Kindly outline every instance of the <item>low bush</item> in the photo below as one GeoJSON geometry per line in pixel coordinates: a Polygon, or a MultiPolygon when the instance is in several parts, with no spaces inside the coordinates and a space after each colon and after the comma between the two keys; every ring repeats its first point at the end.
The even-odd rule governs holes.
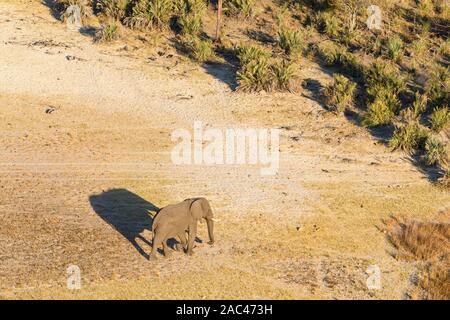
{"type": "Polygon", "coordinates": [[[96,33],[94,38],[96,42],[110,42],[118,39],[120,35],[119,26],[120,25],[117,21],[113,20],[110,20],[103,24],[102,24],[100,28],[96,33]]]}
{"type": "Polygon", "coordinates": [[[449,108],[445,106],[445,107],[436,108],[430,116],[429,119],[430,126],[433,131],[438,132],[439,132],[450,124],[450,112],[449,108]]]}
{"type": "Polygon", "coordinates": [[[186,46],[189,50],[190,52],[190,56],[195,60],[199,62],[203,62],[207,61],[211,59],[215,56],[213,44],[210,40],[205,40],[198,38],[192,38],[187,42],[186,46]]]}
{"type": "Polygon", "coordinates": [[[428,137],[427,132],[418,122],[415,121],[397,126],[392,137],[389,141],[389,145],[394,149],[400,149],[407,152],[411,152],[415,150],[423,147],[428,137]]]}
{"type": "Polygon", "coordinates": [[[284,59],[273,65],[272,69],[274,74],[275,83],[276,81],[275,86],[278,90],[283,91],[292,91],[292,81],[295,74],[295,68],[294,64],[290,61],[284,59]]]}
{"type": "Polygon", "coordinates": [[[424,162],[428,165],[445,164],[447,161],[447,156],[446,147],[445,145],[441,140],[436,137],[431,137],[429,138],[428,138],[425,144],[425,151],[424,162]]]}
{"type": "Polygon", "coordinates": [[[326,103],[331,110],[339,112],[344,112],[345,108],[351,106],[353,101],[353,97],[356,86],[357,85],[344,76],[339,74],[334,75],[334,81],[330,85],[326,86],[324,92],[326,103]]]}
{"type": "Polygon", "coordinates": [[[279,42],[280,47],[282,48],[287,55],[291,55],[298,54],[301,52],[303,43],[301,32],[298,30],[283,28],[278,32],[279,42]]]}
{"type": "Polygon", "coordinates": [[[247,18],[252,16],[253,12],[254,12],[255,0],[229,0],[224,2],[224,5],[225,13],[231,16],[241,16],[247,18]]]}
{"type": "Polygon", "coordinates": [[[395,117],[394,113],[388,105],[383,99],[377,99],[372,103],[370,104],[367,111],[363,116],[362,122],[362,126],[367,127],[373,127],[391,124],[395,117]]]}

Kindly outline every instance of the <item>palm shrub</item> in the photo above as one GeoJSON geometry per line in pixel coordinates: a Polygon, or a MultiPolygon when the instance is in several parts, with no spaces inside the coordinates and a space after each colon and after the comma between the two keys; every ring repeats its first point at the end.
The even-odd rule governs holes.
{"type": "Polygon", "coordinates": [[[136,0],[133,4],[131,12],[131,16],[124,19],[125,23],[131,27],[140,29],[153,28],[162,29],[166,27],[172,15],[174,7],[174,2],[171,0],[136,0]]]}
{"type": "Polygon", "coordinates": [[[450,67],[444,68],[445,67],[440,67],[432,72],[432,76],[427,82],[426,88],[426,92],[430,100],[430,104],[434,106],[442,104],[447,104],[450,100],[450,67]]]}
{"type": "Polygon", "coordinates": [[[324,93],[327,105],[332,109],[339,112],[343,112],[346,108],[352,104],[354,92],[357,85],[344,76],[340,74],[336,74],[333,78],[334,79],[333,83],[329,85],[325,88],[324,93]]]}
{"type": "Polygon", "coordinates": [[[389,141],[389,145],[394,149],[400,149],[404,151],[411,152],[419,148],[423,147],[428,137],[427,131],[416,121],[413,121],[408,123],[396,126],[394,133],[392,137],[389,141]]]}
{"type": "Polygon", "coordinates": [[[421,94],[417,92],[415,94],[415,99],[413,103],[413,109],[414,115],[415,117],[419,117],[422,113],[426,111],[428,100],[428,98],[426,94],[421,94]]]}
{"type": "Polygon", "coordinates": [[[181,32],[184,35],[188,35],[195,36],[199,34],[201,30],[202,26],[202,24],[201,17],[195,14],[191,14],[183,13],[178,19],[178,25],[180,26],[181,32]]]}
{"type": "Polygon", "coordinates": [[[318,18],[319,26],[319,30],[327,35],[332,38],[336,38],[339,34],[339,21],[333,13],[329,12],[323,12],[319,14],[318,18]]]}
{"type": "Polygon", "coordinates": [[[203,40],[199,38],[192,38],[187,44],[187,48],[189,49],[191,57],[195,60],[199,62],[204,62],[214,57],[214,50],[212,42],[209,40],[203,40]]]}
{"type": "Polygon", "coordinates": [[[393,36],[388,38],[387,42],[387,46],[388,54],[391,59],[395,61],[398,61],[402,54],[403,50],[403,40],[397,35],[393,35],[393,36]]]}
{"type": "Polygon", "coordinates": [[[295,72],[295,67],[293,63],[289,60],[283,59],[272,66],[274,77],[275,85],[278,90],[285,91],[291,91],[292,87],[292,80],[294,76],[295,72]]]}
{"type": "Polygon", "coordinates": [[[132,3],[132,1],[130,0],[97,0],[96,3],[96,9],[100,12],[106,15],[107,17],[120,21],[126,17],[126,15],[127,11],[132,3]]]}
{"type": "Polygon", "coordinates": [[[243,16],[241,17],[247,18],[251,17],[253,13],[255,2],[255,0],[229,0],[224,2],[224,7],[226,14],[233,16],[243,16]]]}
{"type": "Polygon", "coordinates": [[[394,65],[379,61],[375,61],[365,72],[364,77],[367,92],[370,96],[375,97],[380,90],[384,89],[390,91],[396,95],[406,87],[406,79],[400,76],[398,69],[394,65]]]}
{"type": "Polygon", "coordinates": [[[324,60],[326,64],[330,66],[340,61],[339,60],[341,55],[342,49],[340,48],[335,44],[331,41],[325,41],[321,43],[317,46],[317,51],[320,57],[324,60]]]}
{"type": "Polygon", "coordinates": [[[237,56],[239,60],[241,66],[243,66],[251,62],[252,61],[262,59],[267,59],[270,57],[270,53],[262,48],[257,46],[244,46],[242,45],[237,48],[237,56]]]}
{"type": "Polygon", "coordinates": [[[391,109],[389,105],[382,99],[377,99],[369,105],[367,112],[363,115],[362,124],[365,127],[373,127],[391,124],[395,116],[395,114],[391,109]]]}
{"type": "Polygon", "coordinates": [[[430,126],[433,131],[438,132],[439,132],[447,126],[450,122],[450,111],[449,109],[446,105],[445,107],[435,108],[432,114],[430,115],[429,120],[430,126]]]}
{"type": "Polygon", "coordinates": [[[279,45],[284,51],[287,55],[291,55],[299,53],[301,52],[303,42],[301,32],[298,30],[283,28],[278,32],[279,41],[279,45]]]}
{"type": "Polygon", "coordinates": [[[252,60],[243,65],[237,73],[238,90],[247,91],[263,91],[261,90],[269,91],[272,89],[273,83],[273,72],[270,67],[268,59],[261,57],[252,60]]]}
{"type": "Polygon", "coordinates": [[[436,137],[431,137],[429,138],[428,138],[425,144],[425,153],[424,160],[427,165],[444,164],[447,162],[447,156],[446,147],[444,143],[439,139],[436,137]]]}
{"type": "Polygon", "coordinates": [[[179,18],[178,16],[177,22],[180,28],[183,35],[187,35],[194,36],[198,35],[201,30],[202,26],[202,18],[206,12],[207,8],[207,3],[203,0],[177,0],[174,5],[175,11],[179,13],[179,18]]]}

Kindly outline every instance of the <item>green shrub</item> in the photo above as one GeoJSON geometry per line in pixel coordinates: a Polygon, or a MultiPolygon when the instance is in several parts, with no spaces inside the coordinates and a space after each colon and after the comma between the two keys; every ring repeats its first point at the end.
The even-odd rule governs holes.
{"type": "Polygon", "coordinates": [[[133,2],[132,12],[131,16],[124,19],[125,23],[131,27],[141,29],[151,28],[155,28],[162,29],[168,26],[169,21],[172,16],[174,7],[174,2],[171,0],[136,0],[136,2],[133,2]]]}
{"type": "Polygon", "coordinates": [[[415,99],[413,103],[413,109],[414,115],[415,117],[419,117],[422,113],[426,111],[428,100],[428,98],[426,94],[421,94],[417,92],[415,94],[415,99]]]}
{"type": "Polygon", "coordinates": [[[393,93],[397,94],[401,91],[406,87],[406,81],[403,77],[399,76],[399,70],[394,66],[380,61],[376,61],[366,70],[364,75],[367,92],[370,96],[375,97],[380,90],[384,89],[393,93]]]}
{"type": "Polygon", "coordinates": [[[362,121],[362,125],[365,127],[373,127],[391,124],[395,116],[394,112],[390,108],[383,99],[377,99],[372,103],[370,104],[367,111],[364,115],[362,121]]]}
{"type": "Polygon", "coordinates": [[[392,137],[389,142],[390,147],[394,149],[400,149],[405,151],[410,152],[419,148],[423,147],[428,137],[428,133],[425,129],[421,127],[419,123],[415,121],[397,126],[392,137]]]}
{"type": "Polygon", "coordinates": [[[342,50],[331,41],[324,41],[320,43],[319,44],[317,48],[317,52],[327,65],[331,66],[332,65],[339,62],[339,60],[342,50]]]}
{"type": "Polygon", "coordinates": [[[245,65],[255,60],[266,59],[266,60],[270,57],[270,53],[262,48],[257,46],[239,46],[237,50],[237,56],[240,62],[241,66],[245,65]]]}
{"type": "Polygon", "coordinates": [[[443,67],[439,67],[435,70],[431,71],[432,76],[427,82],[426,88],[426,92],[430,100],[430,104],[436,106],[436,105],[445,104],[450,100],[450,71],[449,67],[445,68],[443,67]]]}
{"type": "Polygon", "coordinates": [[[388,38],[387,42],[387,46],[388,54],[391,59],[395,61],[398,61],[403,52],[403,42],[401,38],[397,35],[393,35],[393,36],[388,38]]]}
{"type": "Polygon", "coordinates": [[[129,7],[131,3],[131,0],[97,0],[96,5],[96,9],[101,12],[107,16],[111,18],[119,21],[125,18],[126,16],[126,12],[129,7]]]}
{"type": "Polygon", "coordinates": [[[447,162],[447,154],[445,145],[442,141],[435,137],[430,137],[432,138],[428,138],[425,144],[425,151],[426,153],[424,157],[424,160],[427,165],[433,165],[437,164],[442,163],[442,164],[447,162]]]}
{"type": "Polygon", "coordinates": [[[224,1],[224,7],[226,14],[233,16],[242,16],[246,18],[251,17],[253,13],[255,2],[255,0],[227,0],[229,1],[224,1]]]}
{"type": "Polygon", "coordinates": [[[341,50],[339,53],[339,58],[338,60],[340,67],[344,69],[347,73],[348,74],[352,76],[359,76],[363,74],[364,70],[363,66],[360,63],[357,59],[355,55],[350,52],[346,50],[341,50]]]}
{"type": "Polygon", "coordinates": [[[326,104],[333,110],[340,112],[344,111],[346,107],[350,106],[352,104],[354,92],[357,85],[344,76],[339,74],[334,75],[334,79],[333,83],[327,86],[324,91],[325,96],[326,100],[326,104]]]}
{"type": "Polygon", "coordinates": [[[261,90],[269,91],[272,89],[273,83],[273,72],[269,64],[268,59],[262,58],[254,59],[250,61],[243,65],[237,73],[238,86],[238,90],[247,91],[263,91],[261,90]]]}
{"type": "Polygon", "coordinates": [[[301,32],[298,30],[283,28],[278,32],[279,42],[280,47],[283,49],[286,54],[291,55],[301,52],[303,42],[301,32]]]}
{"type": "Polygon", "coordinates": [[[66,19],[66,15],[65,13],[67,8],[71,5],[78,5],[80,9],[81,19],[87,18],[93,15],[92,4],[90,0],[55,0],[54,3],[56,10],[57,10],[61,13],[61,17],[64,21],[66,19]]]}
{"type": "Polygon", "coordinates": [[[295,67],[293,63],[285,59],[283,59],[277,63],[272,67],[275,81],[276,83],[275,85],[278,90],[285,91],[291,91],[292,87],[292,80],[295,74],[295,67]]]}
{"type": "Polygon", "coordinates": [[[212,42],[209,40],[204,40],[197,38],[192,38],[187,44],[187,48],[189,49],[191,57],[195,60],[199,62],[204,62],[211,59],[215,56],[212,42]]]}
{"type": "Polygon", "coordinates": [[[383,101],[391,111],[395,114],[397,114],[401,106],[401,103],[396,94],[384,88],[380,88],[375,94],[374,99],[383,101]]]}
{"type": "Polygon", "coordinates": [[[199,34],[201,30],[202,26],[202,24],[201,17],[197,15],[193,14],[182,14],[178,19],[178,25],[180,26],[181,32],[184,35],[188,35],[195,36],[199,34]]]}
{"type": "Polygon", "coordinates": [[[450,112],[449,108],[445,106],[446,107],[437,108],[434,110],[429,119],[429,122],[432,130],[436,132],[439,132],[444,128],[450,124],[450,112]]]}
{"type": "Polygon", "coordinates": [[[318,18],[319,26],[319,30],[327,35],[332,38],[336,38],[339,34],[339,21],[335,15],[333,13],[329,12],[323,12],[321,13],[320,13],[318,18]]]}
{"type": "Polygon", "coordinates": [[[95,39],[96,42],[110,42],[118,39],[120,35],[119,32],[119,23],[114,20],[109,20],[109,21],[101,25],[101,28],[96,32],[95,39]]]}

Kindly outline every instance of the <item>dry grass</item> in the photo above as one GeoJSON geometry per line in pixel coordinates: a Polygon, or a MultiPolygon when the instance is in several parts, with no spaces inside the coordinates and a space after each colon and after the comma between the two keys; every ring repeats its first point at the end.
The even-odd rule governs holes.
{"type": "Polygon", "coordinates": [[[422,291],[419,296],[411,296],[415,298],[438,299],[446,300],[450,299],[450,222],[425,222],[414,220],[391,217],[390,219],[384,221],[385,225],[385,231],[390,242],[396,250],[394,254],[397,259],[410,261],[415,260],[425,262],[420,268],[417,285],[422,291]]]}

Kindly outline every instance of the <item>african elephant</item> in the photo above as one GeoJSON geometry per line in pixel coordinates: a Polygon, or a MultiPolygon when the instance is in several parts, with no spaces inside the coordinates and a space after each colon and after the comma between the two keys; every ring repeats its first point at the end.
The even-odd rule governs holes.
{"type": "Polygon", "coordinates": [[[153,235],[152,251],[150,255],[150,260],[156,259],[157,248],[162,244],[164,252],[164,256],[168,256],[170,251],[167,244],[167,240],[174,237],[178,237],[181,245],[177,245],[177,250],[186,249],[187,243],[187,254],[192,256],[194,243],[197,233],[197,226],[198,220],[205,219],[207,224],[209,237],[210,241],[207,243],[211,245],[214,243],[213,229],[215,220],[209,202],[204,198],[193,198],[184,200],[180,203],[166,206],[159,211],[154,218],[152,227],[153,235]],[[186,230],[188,233],[188,239],[186,239],[186,230]]]}

